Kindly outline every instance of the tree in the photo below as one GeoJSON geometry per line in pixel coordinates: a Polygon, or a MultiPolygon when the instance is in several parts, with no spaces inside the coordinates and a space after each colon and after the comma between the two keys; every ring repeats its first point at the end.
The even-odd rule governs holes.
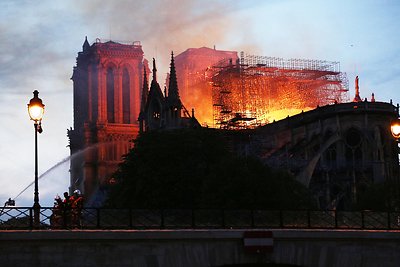
{"type": "Polygon", "coordinates": [[[295,209],[308,208],[313,206],[313,201],[308,190],[295,181],[293,177],[286,172],[270,169],[254,158],[240,158],[230,151],[227,140],[220,131],[210,129],[187,129],[167,131],[150,132],[139,135],[134,146],[125,157],[114,176],[116,183],[110,190],[108,205],[119,207],[150,208],[217,208],[248,209],[252,208],[269,209],[295,209]]]}

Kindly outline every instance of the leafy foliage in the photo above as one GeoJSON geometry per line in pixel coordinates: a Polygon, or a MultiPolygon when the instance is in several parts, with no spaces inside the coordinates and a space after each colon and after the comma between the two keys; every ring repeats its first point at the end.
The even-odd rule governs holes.
{"type": "Polygon", "coordinates": [[[241,158],[235,155],[230,151],[227,140],[220,132],[210,129],[187,129],[181,130],[143,133],[135,141],[135,145],[125,157],[123,162],[114,176],[116,183],[110,190],[108,205],[118,207],[151,208],[224,208],[247,209],[251,208],[274,209],[298,209],[311,207],[313,202],[307,189],[295,181],[293,177],[286,172],[269,169],[256,159],[250,158],[241,158]]]}

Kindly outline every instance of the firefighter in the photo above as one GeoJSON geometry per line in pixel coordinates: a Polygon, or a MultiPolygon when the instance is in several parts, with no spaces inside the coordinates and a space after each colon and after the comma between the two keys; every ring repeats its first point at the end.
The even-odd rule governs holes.
{"type": "Polygon", "coordinates": [[[68,227],[70,225],[72,217],[72,213],[71,210],[72,206],[73,196],[70,196],[68,192],[65,192],[63,193],[64,199],[62,203],[63,217],[63,219],[64,227],[68,227]]]}
{"type": "Polygon", "coordinates": [[[72,212],[72,225],[76,227],[81,227],[81,218],[83,206],[83,198],[80,191],[76,189],[70,199],[72,212]]]}
{"type": "Polygon", "coordinates": [[[55,198],[54,203],[52,216],[51,214],[50,219],[50,223],[52,227],[56,228],[60,228],[62,224],[63,216],[63,202],[60,197],[60,196],[57,195],[55,198]]]}

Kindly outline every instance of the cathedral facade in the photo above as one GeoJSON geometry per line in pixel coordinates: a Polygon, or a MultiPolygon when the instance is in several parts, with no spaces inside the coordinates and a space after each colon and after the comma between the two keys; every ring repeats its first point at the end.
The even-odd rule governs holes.
{"type": "Polygon", "coordinates": [[[68,130],[71,156],[70,177],[70,192],[78,189],[84,194],[88,200],[89,205],[95,203],[97,195],[113,181],[112,177],[123,157],[133,145],[132,141],[141,132],[192,127],[201,127],[194,116],[194,110],[189,113],[180,100],[173,53],[171,56],[170,73],[167,80],[167,87],[162,90],[157,80],[156,62],[153,58],[152,78],[149,89],[148,80],[149,68],[140,43],[126,44],[117,43],[112,41],[102,42],[98,39],[91,46],[86,38],[81,52],[79,52],[72,76],[73,90],[74,127],[68,130]]]}
{"type": "Polygon", "coordinates": [[[71,159],[70,176],[71,174],[70,191],[80,189],[86,196],[90,196],[100,187],[109,183],[112,175],[121,160],[122,155],[126,154],[132,145],[130,141],[136,137],[139,131],[138,117],[140,110],[141,89],[143,82],[144,71],[147,67],[147,62],[144,58],[144,54],[140,43],[122,44],[111,41],[102,42],[98,39],[91,45],[86,38],[81,52],[79,52],[72,76],[73,86],[74,127],[67,131],[70,143],[71,159]]]}

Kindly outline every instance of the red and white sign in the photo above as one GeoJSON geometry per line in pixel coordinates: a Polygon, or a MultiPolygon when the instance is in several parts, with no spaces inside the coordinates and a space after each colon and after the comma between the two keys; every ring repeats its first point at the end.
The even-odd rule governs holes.
{"type": "Polygon", "coordinates": [[[246,252],[256,253],[265,252],[272,252],[273,250],[273,232],[271,231],[246,231],[243,236],[244,244],[244,248],[246,252]]]}

